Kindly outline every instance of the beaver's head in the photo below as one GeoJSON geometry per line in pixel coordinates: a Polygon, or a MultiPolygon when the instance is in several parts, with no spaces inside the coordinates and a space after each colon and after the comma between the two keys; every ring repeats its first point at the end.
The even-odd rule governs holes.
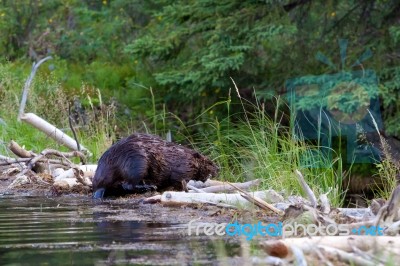
{"type": "Polygon", "coordinates": [[[195,180],[201,181],[205,181],[210,178],[213,178],[217,176],[219,172],[219,168],[213,161],[206,157],[198,153],[197,152],[194,156],[198,159],[199,165],[198,173],[196,177],[195,176],[195,180]]]}

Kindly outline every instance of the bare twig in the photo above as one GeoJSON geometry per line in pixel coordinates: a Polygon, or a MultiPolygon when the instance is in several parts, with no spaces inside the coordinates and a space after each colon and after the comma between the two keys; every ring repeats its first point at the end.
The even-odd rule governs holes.
{"type": "Polygon", "coordinates": [[[369,261],[376,261],[377,265],[378,263],[382,263],[385,264],[386,262],[384,260],[370,254],[369,254],[366,252],[357,247],[357,245],[352,243],[354,240],[353,238],[349,238],[348,240],[350,248],[352,249],[353,253],[357,254],[365,259],[369,261]]]}
{"type": "Polygon", "coordinates": [[[80,145],[78,140],[77,135],[72,123],[71,111],[71,107],[69,103],[68,110],[69,114],[68,115],[68,119],[70,128],[73,134],[73,136],[76,142],[78,152],[79,151],[81,151],[80,145]]]}
{"type": "MultiPolygon", "coordinates": [[[[231,189],[229,190],[236,190],[233,188],[225,182],[223,181],[215,180],[211,179],[207,179],[205,182],[192,180],[189,181],[188,184],[193,186],[199,189],[202,189],[210,187],[221,186],[227,186],[231,189]]],[[[232,183],[234,184],[242,188],[243,188],[242,185],[250,185],[248,186],[254,185],[258,185],[260,181],[259,179],[257,179],[243,183],[232,183]]],[[[208,191],[211,192],[215,192],[213,191],[208,191]]]]}
{"type": "Polygon", "coordinates": [[[27,168],[22,171],[20,175],[23,175],[32,168],[35,164],[36,163],[41,160],[45,157],[51,155],[57,156],[65,159],[65,161],[69,164],[71,168],[75,165],[69,160],[66,158],[77,157],[81,158],[81,160],[85,160],[85,156],[80,152],[79,151],[67,152],[61,152],[56,150],[50,149],[46,149],[36,156],[29,161],[28,160],[27,168]]]}
{"type": "Polygon", "coordinates": [[[229,184],[239,191],[239,194],[244,198],[250,202],[261,208],[265,210],[270,210],[281,216],[285,215],[284,214],[284,212],[276,208],[272,205],[257,197],[245,191],[233,184],[229,183],[227,184],[229,184]]]}
{"type": "Polygon", "coordinates": [[[314,208],[317,206],[317,200],[315,195],[311,189],[305,181],[303,176],[300,171],[296,169],[295,171],[296,175],[297,173],[298,179],[304,191],[307,195],[311,203],[314,208]]]}
{"type": "MultiPolygon", "coordinates": [[[[9,157],[1,155],[0,156],[0,164],[1,166],[1,162],[6,162],[11,161],[16,159],[9,157]]],[[[15,163],[15,161],[10,163],[5,164],[5,165],[13,163],[15,163]]]]}
{"type": "Polygon", "coordinates": [[[205,191],[201,189],[199,189],[191,185],[187,184],[187,188],[193,190],[195,192],[200,193],[204,193],[205,191]]]}
{"type": "MultiPolygon", "coordinates": [[[[31,158],[15,158],[7,157],[0,155],[0,166],[2,166],[20,163],[25,163],[33,159],[31,158]]],[[[55,164],[59,164],[65,167],[65,166],[70,167],[70,164],[58,159],[52,159],[42,158],[38,161],[40,162],[44,162],[49,163],[53,165],[55,164]]]]}
{"type": "Polygon", "coordinates": [[[33,63],[32,70],[29,77],[28,78],[25,83],[23,92],[21,100],[18,118],[18,121],[22,120],[21,119],[21,117],[24,113],[24,111],[26,104],[28,93],[30,87],[33,79],[39,66],[46,61],[52,59],[51,55],[42,59],[38,62],[37,63],[33,63]]]}

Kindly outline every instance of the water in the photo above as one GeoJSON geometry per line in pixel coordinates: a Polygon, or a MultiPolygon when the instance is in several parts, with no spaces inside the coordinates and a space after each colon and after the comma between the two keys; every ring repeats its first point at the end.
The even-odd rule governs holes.
{"type": "Polygon", "coordinates": [[[177,223],[158,223],[146,221],[122,221],[106,219],[113,211],[130,207],[116,202],[95,202],[87,198],[34,198],[0,197],[0,265],[133,265],[203,265],[216,264],[218,258],[214,243],[206,238],[196,237],[188,238],[184,235],[185,225],[177,223]]]}

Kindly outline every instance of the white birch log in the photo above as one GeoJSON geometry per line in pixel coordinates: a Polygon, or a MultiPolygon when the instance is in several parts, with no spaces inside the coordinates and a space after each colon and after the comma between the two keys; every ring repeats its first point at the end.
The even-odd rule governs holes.
{"type": "MultiPolygon", "coordinates": [[[[242,197],[239,193],[229,194],[202,193],[189,193],[183,192],[167,191],[162,194],[161,198],[161,202],[165,205],[179,205],[195,203],[203,203],[210,202],[214,204],[218,204],[220,203],[232,205],[247,206],[255,206],[247,200],[242,197]]],[[[270,203],[275,203],[283,201],[283,197],[273,190],[263,191],[251,192],[250,194],[254,195],[270,203]]]]}
{"type": "MultiPolygon", "coordinates": [[[[215,185],[207,187],[200,189],[204,192],[212,193],[223,192],[233,192],[237,189],[231,185],[224,183],[226,184],[220,185],[215,185]]],[[[246,190],[253,186],[259,185],[260,184],[260,180],[256,179],[256,180],[249,181],[244,183],[234,183],[235,185],[236,186],[241,189],[246,190]]]]}
{"type": "MultiPolygon", "coordinates": [[[[75,140],[69,136],[64,133],[53,125],[43,119],[35,114],[31,113],[25,113],[21,116],[21,120],[33,126],[47,135],[52,138],[59,143],[65,146],[71,150],[78,150],[77,144],[75,140]]],[[[86,151],[89,155],[90,156],[91,154],[84,146],[80,145],[82,151],[86,151]]]]}

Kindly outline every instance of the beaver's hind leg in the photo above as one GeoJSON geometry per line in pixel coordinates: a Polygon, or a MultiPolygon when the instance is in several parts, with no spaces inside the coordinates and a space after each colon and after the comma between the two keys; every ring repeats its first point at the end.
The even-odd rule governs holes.
{"type": "Polygon", "coordinates": [[[146,157],[140,154],[136,154],[128,157],[122,164],[120,169],[124,180],[122,184],[122,188],[128,193],[143,193],[143,191],[154,189],[152,185],[145,185],[144,180],[149,176],[149,162],[146,157]]]}

